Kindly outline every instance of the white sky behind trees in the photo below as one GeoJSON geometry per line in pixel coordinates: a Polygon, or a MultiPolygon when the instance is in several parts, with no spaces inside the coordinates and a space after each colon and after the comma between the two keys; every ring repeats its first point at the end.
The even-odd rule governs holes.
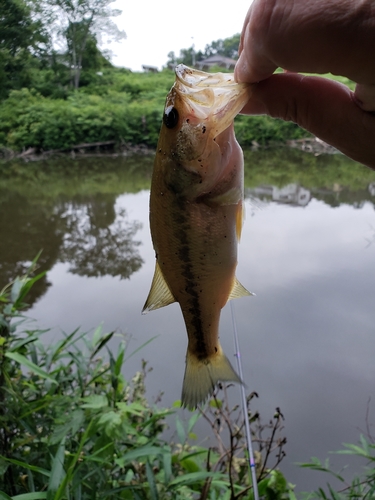
{"type": "Polygon", "coordinates": [[[122,10],[122,14],[112,20],[127,33],[127,39],[104,46],[112,52],[111,60],[114,65],[129,68],[134,71],[141,71],[143,64],[157,67],[161,69],[167,63],[169,51],[174,51],[178,57],[181,48],[190,48],[194,42],[196,52],[203,49],[214,40],[228,38],[241,31],[251,0],[234,0],[230,1],[210,0],[190,0],[186,1],[172,0],[118,0],[110,6],[122,10]]]}

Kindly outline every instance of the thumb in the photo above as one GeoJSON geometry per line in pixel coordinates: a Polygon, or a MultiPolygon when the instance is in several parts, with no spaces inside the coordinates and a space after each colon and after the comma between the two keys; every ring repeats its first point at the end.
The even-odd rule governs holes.
{"type": "Polygon", "coordinates": [[[242,114],[264,114],[287,121],[292,121],[355,160],[375,169],[375,115],[360,108],[353,93],[346,86],[339,83],[325,78],[299,75],[295,73],[286,73],[282,74],[276,74],[250,87],[250,97],[248,102],[242,110],[242,114]]]}

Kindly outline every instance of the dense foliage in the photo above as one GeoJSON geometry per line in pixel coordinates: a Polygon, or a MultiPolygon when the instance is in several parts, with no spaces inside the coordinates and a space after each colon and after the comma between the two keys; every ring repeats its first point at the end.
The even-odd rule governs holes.
{"type": "Polygon", "coordinates": [[[125,33],[119,30],[111,18],[119,15],[121,11],[108,7],[115,0],[0,0],[0,100],[5,99],[11,91],[25,87],[38,89],[39,72],[43,73],[42,78],[48,80],[53,87],[79,87],[81,74],[89,69],[99,71],[101,67],[111,65],[102,55],[97,46],[97,38],[102,35],[117,40],[125,37],[125,33]],[[60,49],[56,51],[57,41],[60,49]]]}
{"type": "MultiPolygon", "coordinates": [[[[112,69],[107,71],[103,77],[97,75],[79,92],[67,93],[66,97],[53,99],[48,96],[48,81],[39,77],[34,89],[14,90],[0,106],[0,145],[15,150],[20,150],[31,147],[41,150],[66,149],[76,144],[110,141],[135,145],[143,144],[151,148],[156,147],[165,97],[172,84],[174,76],[172,72],[168,70],[158,74],[134,74],[124,71],[112,69]]],[[[255,141],[262,145],[270,143],[280,143],[292,138],[304,137],[306,133],[292,123],[286,123],[266,117],[252,117],[240,116],[236,122],[236,131],[238,139],[243,146],[250,145],[255,141]]]]}
{"type": "MultiPolygon", "coordinates": [[[[116,146],[123,144],[138,145],[155,148],[159,132],[162,113],[166,95],[174,81],[173,71],[168,68],[157,74],[135,73],[125,69],[114,68],[98,47],[98,38],[103,35],[118,39],[125,36],[111,20],[121,12],[110,8],[114,0],[0,0],[0,153],[7,150],[18,151],[34,148],[36,152],[51,150],[68,150],[74,146],[85,143],[111,143],[116,146]],[[63,49],[58,52],[54,49],[58,39],[63,49]]],[[[309,135],[293,123],[287,123],[264,116],[253,117],[241,116],[236,120],[237,137],[242,146],[265,145],[303,137],[309,135]]],[[[171,63],[182,62],[190,64],[214,53],[236,58],[239,34],[224,40],[219,39],[206,46],[204,53],[195,53],[192,47],[182,50],[179,58],[169,53],[171,63]]]]}

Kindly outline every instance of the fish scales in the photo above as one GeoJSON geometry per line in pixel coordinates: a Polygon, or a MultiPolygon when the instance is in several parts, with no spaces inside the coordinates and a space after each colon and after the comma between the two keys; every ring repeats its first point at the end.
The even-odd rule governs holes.
{"type": "Polygon", "coordinates": [[[212,75],[179,65],[176,69],[176,82],[168,96],[156,154],[150,194],[150,226],[156,257],[156,269],[150,292],[144,307],[145,312],[167,305],[175,301],[179,303],[185,322],[188,338],[185,374],[181,399],[183,406],[194,408],[211,394],[217,382],[229,380],[241,382],[222,350],[219,341],[219,323],[221,310],[229,299],[249,294],[235,278],[238,241],[242,225],[243,201],[243,161],[242,152],[234,136],[233,120],[248,98],[248,86],[233,83],[233,75],[223,74],[212,75]]]}

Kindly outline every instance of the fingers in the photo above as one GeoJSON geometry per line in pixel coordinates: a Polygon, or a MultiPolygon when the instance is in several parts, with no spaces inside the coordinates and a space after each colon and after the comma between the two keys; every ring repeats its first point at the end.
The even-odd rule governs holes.
{"type": "Polygon", "coordinates": [[[353,93],[346,86],[334,81],[318,77],[310,77],[292,73],[274,74],[266,80],[252,86],[250,92],[250,99],[242,111],[245,114],[266,114],[273,117],[294,122],[355,160],[375,169],[375,114],[369,113],[360,108],[353,93]]]}
{"type": "Polygon", "coordinates": [[[375,85],[356,84],[356,86],[354,94],[358,104],[363,110],[368,111],[375,111],[375,85]]]}
{"type": "Polygon", "coordinates": [[[304,0],[253,0],[244,23],[239,51],[240,55],[235,72],[236,81],[252,83],[269,77],[277,66],[291,71],[323,74],[328,73],[345,76],[356,82],[363,84],[375,84],[374,48],[375,44],[375,0],[362,0],[358,3],[351,0],[315,0],[311,2],[304,0]]]}
{"type": "Polygon", "coordinates": [[[259,57],[259,52],[255,50],[255,44],[247,41],[250,36],[250,32],[247,30],[243,36],[243,42],[247,44],[248,49],[242,51],[236,64],[234,72],[235,80],[239,82],[257,82],[265,79],[272,75],[277,68],[277,66],[271,61],[263,56],[259,57]]]}
{"type": "Polygon", "coordinates": [[[235,71],[235,80],[241,82],[257,82],[269,77],[274,72],[277,67],[273,61],[268,58],[265,49],[265,40],[271,21],[270,20],[273,8],[273,1],[262,1],[254,0],[248,11],[247,15],[245,19],[240,41],[239,50],[239,58],[236,64],[235,71]]]}

